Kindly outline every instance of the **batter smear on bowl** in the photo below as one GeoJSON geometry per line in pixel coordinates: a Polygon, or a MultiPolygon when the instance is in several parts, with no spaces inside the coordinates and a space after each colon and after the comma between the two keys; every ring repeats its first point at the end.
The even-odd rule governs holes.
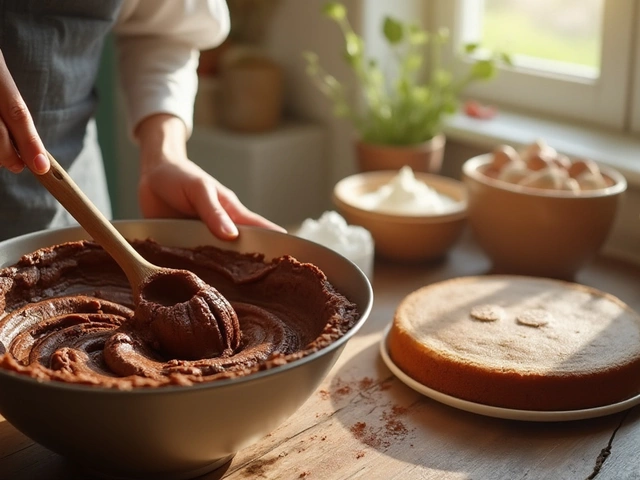
{"type": "Polygon", "coordinates": [[[246,375],[306,356],[332,343],[350,329],[359,317],[355,305],[337,291],[317,267],[286,256],[268,261],[260,254],[245,254],[207,246],[191,248],[167,247],[148,239],[134,241],[133,245],[147,260],[158,265],[191,271],[205,283],[189,285],[189,292],[171,290],[161,283],[147,285],[137,309],[127,279],[116,263],[100,246],[90,241],[70,242],[42,249],[22,257],[18,263],[0,270],[0,367],[41,379],[122,389],[191,384],[246,375]],[[221,311],[207,287],[212,286],[230,302],[233,312],[221,311]],[[177,316],[171,317],[142,307],[145,301],[155,303],[154,309],[170,308],[177,316]]]}

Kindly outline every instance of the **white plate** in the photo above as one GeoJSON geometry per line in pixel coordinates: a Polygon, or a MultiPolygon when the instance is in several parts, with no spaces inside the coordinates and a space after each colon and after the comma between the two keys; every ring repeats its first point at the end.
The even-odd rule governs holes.
{"type": "Polygon", "coordinates": [[[390,326],[385,329],[380,345],[380,350],[383,360],[395,376],[409,387],[426,396],[441,403],[466,411],[482,415],[504,419],[541,422],[572,421],[600,417],[620,412],[640,404],[640,394],[624,401],[604,406],[586,409],[563,411],[545,411],[521,410],[498,407],[476,403],[441,393],[422,384],[405,374],[390,358],[387,346],[387,339],[390,326]]]}

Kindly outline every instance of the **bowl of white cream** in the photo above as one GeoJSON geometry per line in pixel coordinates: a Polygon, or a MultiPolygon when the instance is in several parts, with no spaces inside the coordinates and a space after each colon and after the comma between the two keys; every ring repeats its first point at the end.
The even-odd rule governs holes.
{"type": "Polygon", "coordinates": [[[403,261],[428,261],[443,257],[460,237],[466,223],[467,205],[467,196],[464,184],[460,181],[440,175],[412,171],[409,166],[396,171],[377,171],[365,172],[346,177],[336,184],[333,191],[333,200],[338,211],[349,224],[362,226],[370,232],[375,242],[375,254],[388,259],[403,261]]]}

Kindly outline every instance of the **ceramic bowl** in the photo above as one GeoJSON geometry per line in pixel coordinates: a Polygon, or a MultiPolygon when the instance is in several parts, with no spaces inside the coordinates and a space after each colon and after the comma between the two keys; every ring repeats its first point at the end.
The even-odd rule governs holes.
{"type": "MultiPolygon", "coordinates": [[[[331,250],[295,236],[249,227],[240,227],[240,239],[229,243],[218,240],[198,221],[152,220],[115,222],[116,227],[128,238],[152,238],[164,245],[192,247],[207,244],[242,252],[261,252],[269,259],[288,254],[303,262],[312,262],[322,269],[336,288],[356,304],[361,314],[355,326],[333,344],[298,360],[240,378],[221,380],[195,385],[124,391],[54,382],[39,382],[29,377],[0,369],[0,413],[21,432],[51,450],[68,458],[94,475],[122,478],[184,479],[207,473],[228,462],[236,452],[267,435],[296,411],[317,388],[337,359],[347,342],[365,322],[372,304],[371,286],[364,274],[349,261],[331,250]]],[[[20,256],[42,247],[88,237],[79,227],[33,233],[0,243],[0,266],[14,264],[20,256]]]]}
{"type": "Polygon", "coordinates": [[[627,186],[625,178],[616,170],[599,165],[602,174],[613,182],[610,187],[592,190],[585,190],[577,194],[564,190],[555,190],[527,187],[491,178],[483,173],[492,161],[492,154],[484,154],[467,160],[463,166],[463,181],[467,187],[469,222],[474,238],[491,260],[494,272],[572,279],[580,268],[599,251],[611,230],[621,197],[627,186]]]}
{"type": "Polygon", "coordinates": [[[436,260],[444,257],[462,234],[466,221],[467,202],[465,188],[461,181],[439,175],[420,172],[413,172],[416,180],[423,182],[441,194],[447,195],[456,201],[456,205],[444,213],[409,215],[401,215],[377,212],[363,207],[358,200],[362,195],[376,191],[382,186],[388,184],[393,177],[397,175],[398,171],[389,170],[360,173],[344,178],[335,185],[333,192],[333,200],[337,209],[350,224],[362,226],[371,232],[374,242],[375,256],[402,262],[423,262],[436,260]]]}

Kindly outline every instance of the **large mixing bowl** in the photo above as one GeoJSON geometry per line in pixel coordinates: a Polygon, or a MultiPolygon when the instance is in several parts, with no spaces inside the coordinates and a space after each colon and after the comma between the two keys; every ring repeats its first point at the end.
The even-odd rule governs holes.
{"type": "MultiPolygon", "coordinates": [[[[20,431],[42,445],[101,475],[124,478],[183,479],[203,474],[224,464],[239,450],[264,437],[295,412],[316,389],[334,364],[347,342],[364,323],[369,314],[373,299],[372,289],[365,275],[352,263],[332,250],[295,236],[249,227],[241,227],[239,240],[228,243],[217,239],[198,221],[181,220],[115,221],[116,227],[129,239],[153,238],[162,245],[191,247],[201,245],[212,245],[241,252],[261,252],[269,259],[291,254],[300,261],[313,263],[324,271],[331,283],[357,306],[361,316],[352,329],[328,347],[287,364],[241,377],[188,386],[123,391],[112,389],[51,382],[39,382],[29,377],[0,369],[0,413],[20,431]]],[[[89,237],[81,228],[69,228],[34,233],[0,243],[0,266],[12,265],[23,255],[42,247],[89,237]]]]}

